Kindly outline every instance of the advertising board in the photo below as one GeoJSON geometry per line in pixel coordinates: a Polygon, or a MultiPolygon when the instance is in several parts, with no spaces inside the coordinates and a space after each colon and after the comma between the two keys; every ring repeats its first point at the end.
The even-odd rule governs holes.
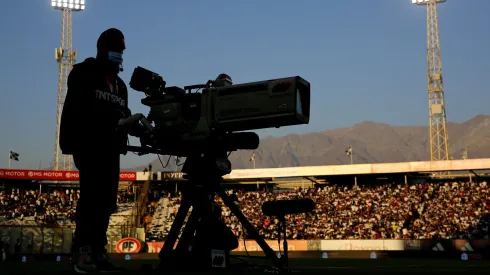
{"type": "MultiPolygon", "coordinates": [[[[363,251],[367,252],[376,251],[385,251],[389,252],[406,251],[459,252],[486,253],[490,252],[490,240],[307,240],[288,240],[289,251],[356,251],[363,251]]],[[[238,252],[256,252],[261,250],[257,243],[252,240],[245,241],[239,239],[239,247],[233,251],[238,252]]],[[[149,253],[158,253],[163,246],[163,242],[148,242],[147,244],[149,253]]],[[[277,240],[265,240],[274,251],[283,250],[282,241],[279,247],[277,240]]]]}
{"type": "MultiPolygon", "coordinates": [[[[262,251],[258,244],[252,240],[247,240],[244,242],[243,240],[239,240],[239,247],[232,251],[239,252],[251,252],[262,251]]],[[[305,240],[288,240],[288,251],[308,251],[307,241],[305,240]]],[[[164,242],[148,242],[147,245],[148,249],[148,253],[158,253],[162,249],[164,242]]],[[[278,240],[266,240],[270,247],[275,251],[283,250],[282,241],[280,248],[277,241],[278,240]]]]}
{"type": "Polygon", "coordinates": [[[117,253],[134,254],[139,253],[141,250],[141,244],[137,239],[128,237],[129,238],[124,238],[117,242],[116,247],[116,251],[117,253]]]}
{"type": "Polygon", "coordinates": [[[321,251],[350,251],[354,250],[369,251],[403,251],[405,247],[403,240],[321,240],[321,251]]]}

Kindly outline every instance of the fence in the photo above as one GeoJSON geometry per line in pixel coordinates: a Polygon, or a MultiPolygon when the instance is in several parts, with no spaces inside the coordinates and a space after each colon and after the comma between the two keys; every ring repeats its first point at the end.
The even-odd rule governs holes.
{"type": "MultiPolygon", "coordinates": [[[[20,240],[20,253],[47,254],[57,253],[61,254],[70,253],[75,228],[73,225],[51,226],[21,225],[0,225],[0,239],[6,244],[7,252],[14,253],[17,240],[20,240]]],[[[115,253],[116,243],[123,238],[128,237],[132,237],[138,239],[145,239],[145,234],[143,229],[139,228],[142,218],[145,214],[150,182],[150,180],[146,180],[142,186],[135,187],[136,202],[129,215],[121,215],[115,214],[110,217],[117,225],[110,225],[107,232],[108,244],[106,248],[109,253],[115,253]]]]}
{"type": "Polygon", "coordinates": [[[135,226],[139,226],[142,222],[143,218],[146,214],[148,198],[151,181],[151,175],[149,175],[147,180],[144,182],[142,186],[138,186],[135,206],[132,211],[134,216],[133,220],[135,226]]]}
{"type": "MultiPolygon", "coordinates": [[[[37,254],[48,254],[57,253],[61,254],[70,253],[74,232],[74,227],[72,226],[55,227],[41,226],[0,226],[0,238],[6,245],[7,251],[11,253],[15,252],[15,246],[18,240],[20,240],[20,253],[37,254]]],[[[128,237],[134,237],[138,238],[138,234],[134,227],[126,225],[119,225],[117,226],[109,226],[107,237],[108,237],[108,242],[107,249],[109,253],[115,253],[115,247],[117,242],[123,238],[128,237]]],[[[144,233],[142,237],[144,239],[144,233]]]]}

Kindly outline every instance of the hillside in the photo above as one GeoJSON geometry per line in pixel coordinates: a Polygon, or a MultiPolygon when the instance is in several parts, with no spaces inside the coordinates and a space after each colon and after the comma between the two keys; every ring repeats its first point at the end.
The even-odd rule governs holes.
{"type": "MultiPolygon", "coordinates": [[[[353,147],[353,163],[366,163],[397,162],[427,160],[429,156],[428,139],[428,126],[391,126],[386,124],[366,121],[347,128],[342,128],[313,133],[298,135],[291,135],[280,137],[267,137],[261,140],[260,146],[256,151],[256,160],[255,164],[257,168],[284,167],[318,165],[347,164],[351,161],[345,154],[345,149],[351,143],[353,147]]],[[[448,128],[450,140],[450,151],[454,159],[461,159],[466,144],[469,158],[475,158],[490,157],[490,116],[484,115],[479,115],[463,123],[448,123],[448,128]]],[[[252,168],[252,164],[249,160],[252,151],[239,151],[231,154],[230,158],[234,169],[247,168],[252,168]]],[[[160,163],[157,159],[151,163],[155,170],[163,170],[160,163]]],[[[170,164],[165,170],[176,171],[175,165],[170,164]]],[[[136,168],[137,171],[143,168],[136,168]]],[[[162,161],[168,159],[164,157],[162,161]]]]}

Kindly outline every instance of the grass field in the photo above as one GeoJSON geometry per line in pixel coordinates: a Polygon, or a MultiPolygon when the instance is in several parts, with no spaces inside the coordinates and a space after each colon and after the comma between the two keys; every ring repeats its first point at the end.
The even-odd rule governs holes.
{"type": "MultiPolygon", "coordinates": [[[[290,259],[290,267],[293,273],[336,274],[372,273],[379,274],[391,274],[396,273],[409,274],[422,273],[427,272],[427,274],[453,274],[457,273],[462,274],[490,274],[490,261],[476,261],[440,260],[419,259],[417,260],[412,259],[408,260],[400,259],[378,259],[374,260],[356,259],[290,259]]],[[[17,262],[7,262],[0,265],[0,274],[4,275],[56,274],[74,274],[69,263],[65,262],[29,262],[25,263],[17,262]]],[[[212,273],[231,274],[235,275],[239,273],[256,274],[265,274],[265,269],[260,267],[268,264],[270,262],[259,259],[248,259],[244,258],[243,260],[234,259],[232,263],[240,263],[249,262],[253,265],[248,269],[243,268],[218,271],[212,273]]],[[[142,265],[156,265],[158,262],[154,260],[140,260],[136,261],[116,261],[116,263],[128,269],[124,274],[148,274],[152,272],[141,271],[142,265]]],[[[205,272],[184,273],[180,272],[177,274],[201,274],[205,272]]]]}

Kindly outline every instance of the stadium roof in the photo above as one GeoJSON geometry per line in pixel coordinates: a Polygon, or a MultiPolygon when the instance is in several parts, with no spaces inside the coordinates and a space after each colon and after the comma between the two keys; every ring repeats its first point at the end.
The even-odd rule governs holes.
{"type": "MultiPolygon", "coordinates": [[[[229,174],[224,176],[225,179],[233,180],[281,178],[308,177],[335,176],[358,175],[393,174],[399,174],[427,172],[452,171],[463,171],[490,170],[490,158],[484,159],[451,160],[447,161],[426,161],[412,162],[390,163],[368,164],[336,165],[296,167],[278,168],[250,169],[240,169],[234,170],[229,174]]],[[[52,180],[75,181],[79,179],[78,171],[54,171],[38,170],[0,169],[0,179],[39,180],[52,180]]],[[[120,177],[121,181],[140,181],[147,180],[151,175],[147,172],[121,172],[120,177]]],[[[156,172],[151,174],[152,180],[175,180],[182,179],[183,174],[179,172],[156,172]]]]}

